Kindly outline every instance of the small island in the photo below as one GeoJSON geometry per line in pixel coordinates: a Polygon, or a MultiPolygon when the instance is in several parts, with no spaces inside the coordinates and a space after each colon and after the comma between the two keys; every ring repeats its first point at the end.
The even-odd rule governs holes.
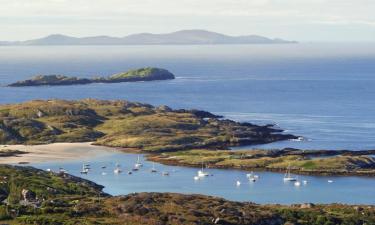
{"type": "Polygon", "coordinates": [[[38,75],[30,79],[16,82],[8,85],[10,87],[38,86],[51,85],[55,86],[60,85],[79,85],[95,83],[115,83],[128,82],[147,81],[166,80],[175,79],[175,75],[165,69],[149,67],[145,67],[147,68],[143,68],[132,70],[122,73],[115,74],[108,77],[88,78],[81,78],[62,75],[38,75]]]}

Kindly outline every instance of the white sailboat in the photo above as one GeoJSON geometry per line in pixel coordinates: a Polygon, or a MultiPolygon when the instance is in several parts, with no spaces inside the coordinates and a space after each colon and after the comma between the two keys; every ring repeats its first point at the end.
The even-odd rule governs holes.
{"type": "Polygon", "coordinates": [[[201,170],[198,171],[197,176],[201,178],[204,177],[209,176],[209,173],[208,172],[204,172],[204,168],[203,163],[202,161],[202,166],[201,170]]]}
{"type": "Polygon", "coordinates": [[[290,171],[290,165],[289,165],[283,179],[285,181],[297,181],[297,179],[296,178],[291,176],[290,171]]]}
{"type": "Polygon", "coordinates": [[[154,173],[158,171],[155,169],[155,165],[154,162],[151,170],[152,173],[154,173]]]}
{"type": "Polygon", "coordinates": [[[82,170],[79,172],[82,174],[87,174],[89,170],[84,163],[82,166],[82,170]]]}
{"type": "Polygon", "coordinates": [[[259,180],[259,176],[254,174],[251,170],[251,173],[247,174],[246,173],[246,177],[250,180],[248,181],[252,181],[255,182],[258,178],[259,180]]]}
{"type": "Polygon", "coordinates": [[[116,167],[113,172],[116,174],[118,174],[122,172],[122,171],[119,164],[116,163],[116,167]]]}
{"type": "Polygon", "coordinates": [[[140,162],[140,157],[138,154],[138,158],[137,161],[134,166],[134,168],[137,168],[138,169],[144,165],[140,162]]]}

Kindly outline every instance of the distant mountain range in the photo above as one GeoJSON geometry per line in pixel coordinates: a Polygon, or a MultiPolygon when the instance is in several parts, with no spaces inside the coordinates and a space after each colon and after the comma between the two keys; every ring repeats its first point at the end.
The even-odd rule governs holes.
{"type": "Polygon", "coordinates": [[[122,37],[99,36],[78,38],[59,34],[54,34],[43,38],[24,41],[10,42],[0,42],[0,45],[75,45],[179,45],[202,44],[281,44],[296,43],[298,42],[279,39],[273,39],[257,35],[235,36],[231,36],[204,30],[182,30],[171,33],[159,34],[145,33],[133,34],[128,36],[122,37]]]}

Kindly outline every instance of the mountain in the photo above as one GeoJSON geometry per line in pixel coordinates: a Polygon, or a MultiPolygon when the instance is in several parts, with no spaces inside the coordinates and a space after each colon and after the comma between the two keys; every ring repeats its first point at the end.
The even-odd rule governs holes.
{"type": "Polygon", "coordinates": [[[133,34],[128,36],[122,37],[99,36],[78,38],[59,34],[54,34],[43,38],[17,42],[0,42],[0,45],[178,45],[201,44],[281,44],[298,43],[294,41],[288,41],[281,39],[273,39],[257,35],[237,36],[231,36],[204,30],[183,30],[171,33],[159,34],[145,33],[133,34]]]}

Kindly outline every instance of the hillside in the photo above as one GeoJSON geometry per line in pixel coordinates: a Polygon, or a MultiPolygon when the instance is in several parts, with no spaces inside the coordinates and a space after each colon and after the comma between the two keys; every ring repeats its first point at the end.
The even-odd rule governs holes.
{"type": "Polygon", "coordinates": [[[58,34],[54,34],[43,38],[18,42],[0,42],[0,44],[7,45],[164,45],[179,44],[183,45],[192,44],[284,44],[297,43],[294,41],[288,41],[277,38],[273,39],[257,35],[231,36],[209,31],[196,29],[194,30],[183,30],[170,33],[159,34],[145,33],[134,34],[123,37],[100,36],[79,38],[58,34]]]}
{"type": "Polygon", "coordinates": [[[253,203],[237,202],[230,201],[220,198],[201,195],[188,195],[168,193],[136,193],[124,196],[111,197],[101,191],[103,187],[89,181],[62,173],[47,172],[29,167],[19,167],[0,165],[0,199],[5,201],[0,202],[0,220],[2,224],[52,224],[56,225],[71,224],[113,224],[118,225],[122,224],[133,225],[174,225],[187,224],[191,225],[210,224],[243,225],[253,225],[318,224],[348,224],[359,225],[375,223],[375,206],[328,205],[298,204],[290,206],[274,205],[258,205],[253,203]]]}

